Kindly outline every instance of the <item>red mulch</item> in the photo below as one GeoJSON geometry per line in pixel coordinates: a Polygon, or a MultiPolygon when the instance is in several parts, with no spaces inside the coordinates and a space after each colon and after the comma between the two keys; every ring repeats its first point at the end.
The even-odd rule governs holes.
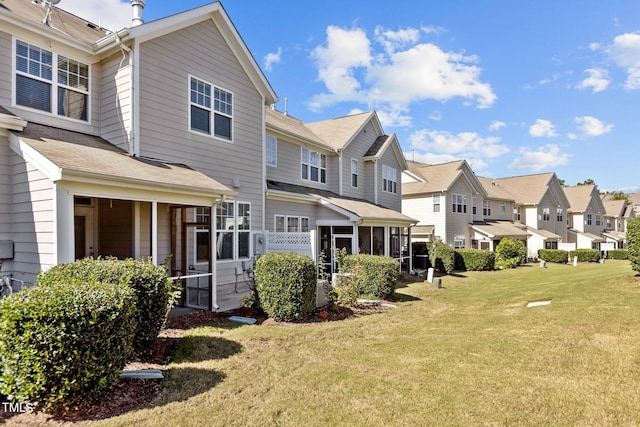
{"type": "MultiPolygon", "coordinates": [[[[169,318],[166,327],[148,350],[136,356],[135,360],[128,364],[126,369],[160,369],[166,376],[169,365],[175,355],[180,339],[188,329],[229,321],[228,317],[235,315],[255,318],[258,325],[271,325],[293,327],[300,327],[322,322],[343,320],[352,317],[374,313],[385,308],[369,304],[363,304],[353,307],[345,307],[337,306],[318,310],[305,321],[293,322],[280,322],[269,319],[264,313],[249,309],[242,309],[221,313],[199,311],[169,318]]],[[[121,378],[99,398],[56,414],[49,414],[41,412],[28,412],[20,413],[4,411],[5,407],[0,404],[0,424],[10,426],[84,426],[93,421],[109,418],[148,406],[163,388],[161,380],[126,379],[121,378]]]]}

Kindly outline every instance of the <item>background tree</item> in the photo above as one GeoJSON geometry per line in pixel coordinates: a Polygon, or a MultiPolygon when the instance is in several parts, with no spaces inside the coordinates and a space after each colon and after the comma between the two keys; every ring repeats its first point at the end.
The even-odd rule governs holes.
{"type": "Polygon", "coordinates": [[[578,186],[585,185],[595,185],[595,181],[593,179],[589,178],[582,182],[578,182],[577,184],[578,186]]]}
{"type": "Polygon", "coordinates": [[[631,204],[631,200],[630,200],[628,195],[621,191],[611,191],[606,193],[609,199],[612,200],[625,200],[626,204],[629,205],[631,204]]]}
{"type": "Polygon", "coordinates": [[[638,273],[640,273],[640,216],[628,222],[627,230],[627,242],[629,255],[629,259],[631,262],[632,269],[638,273]]]}

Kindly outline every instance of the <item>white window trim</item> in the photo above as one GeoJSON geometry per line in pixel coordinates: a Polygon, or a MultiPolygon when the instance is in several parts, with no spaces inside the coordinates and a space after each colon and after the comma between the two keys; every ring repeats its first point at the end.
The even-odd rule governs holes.
{"type": "Polygon", "coordinates": [[[277,167],[277,163],[278,143],[278,138],[275,137],[267,134],[265,144],[266,149],[265,162],[266,165],[272,167],[277,167]],[[274,145],[275,150],[274,157],[274,163],[270,163],[268,160],[269,146],[267,142],[270,138],[274,141],[275,147],[274,145]]]}
{"type": "Polygon", "coordinates": [[[432,212],[435,213],[440,213],[441,211],[441,207],[440,194],[433,194],[432,197],[432,212]],[[438,208],[436,211],[436,207],[438,208]]]}
{"type": "MultiPolygon", "coordinates": [[[[216,205],[216,218],[212,223],[214,231],[216,234],[216,243],[217,241],[217,236],[219,232],[233,232],[233,241],[234,245],[233,250],[233,257],[229,259],[223,259],[217,258],[217,262],[220,263],[236,262],[240,260],[246,260],[251,258],[252,251],[251,232],[251,224],[253,220],[251,213],[252,211],[251,202],[248,202],[236,200],[230,200],[222,203],[234,204],[233,226],[233,230],[219,229],[217,227],[217,211],[218,207],[216,205]],[[239,214],[238,207],[239,204],[249,205],[249,218],[250,226],[248,230],[239,230],[238,223],[239,214]],[[239,233],[245,233],[249,234],[248,244],[249,246],[249,252],[247,257],[239,257],[240,244],[239,246],[239,233]]],[[[213,250],[217,250],[217,248],[213,248],[213,250]]]]}
{"type": "Polygon", "coordinates": [[[452,213],[463,214],[467,214],[467,197],[466,195],[458,194],[452,194],[452,213]],[[458,213],[457,206],[462,206],[462,211],[458,213]],[[457,203],[460,201],[462,203],[457,203]]]}
{"type": "Polygon", "coordinates": [[[394,194],[398,194],[398,173],[397,169],[383,164],[382,167],[382,191],[387,193],[394,194]],[[386,182],[386,188],[384,187],[386,182]]]}
{"type": "Polygon", "coordinates": [[[326,154],[310,149],[306,147],[301,147],[300,154],[300,180],[307,182],[311,182],[326,185],[327,183],[328,170],[327,169],[327,158],[326,154]],[[318,181],[311,179],[311,169],[316,166],[312,165],[311,161],[312,153],[316,153],[318,156],[318,181]],[[306,165],[307,174],[307,178],[302,177],[302,165],[306,165]],[[303,154],[306,149],[307,155],[306,159],[303,159],[303,154]],[[324,169],[324,181],[322,181],[322,172],[324,169]],[[322,167],[322,160],[324,157],[324,167],[322,167]]]}
{"type": "Polygon", "coordinates": [[[67,55],[63,55],[49,48],[43,47],[24,38],[18,38],[14,36],[12,39],[12,47],[11,60],[12,64],[11,83],[12,91],[11,98],[12,106],[45,115],[83,124],[91,123],[92,103],[91,87],[92,83],[92,68],[91,64],[85,62],[67,55]],[[17,46],[18,40],[24,43],[52,53],[52,78],[50,81],[45,79],[18,71],[16,62],[17,46]],[[39,81],[50,84],[51,88],[51,112],[17,104],[17,74],[39,81]],[[88,66],[88,87],[87,92],[77,88],[71,88],[57,82],[58,68],[58,59],[59,55],[78,62],[88,66]],[[68,116],[58,114],[58,87],[66,88],[87,95],[87,120],[76,119],[68,116]]]}
{"type": "Polygon", "coordinates": [[[274,232],[285,232],[286,230],[287,225],[286,216],[284,215],[283,215],[278,214],[274,215],[274,229],[273,227],[274,232]],[[278,220],[280,217],[283,221],[283,231],[278,231],[278,220]]]}
{"type": "Polygon", "coordinates": [[[208,138],[210,138],[228,143],[233,143],[235,135],[235,120],[234,115],[236,98],[234,92],[227,89],[221,86],[214,84],[207,80],[188,73],[187,86],[187,100],[188,122],[187,126],[190,133],[208,138]],[[201,105],[192,103],[191,98],[191,82],[192,78],[198,80],[211,86],[211,105],[208,109],[210,113],[210,134],[200,131],[192,129],[191,122],[191,106],[195,105],[201,108],[206,109],[208,108],[201,105]],[[231,94],[232,98],[232,115],[216,111],[214,106],[215,100],[215,88],[231,94]],[[215,135],[215,115],[216,113],[231,119],[231,138],[229,139],[215,135]]]}
{"type": "MultiPolygon", "coordinates": [[[[208,233],[210,236],[211,230],[201,229],[197,226],[193,228],[194,239],[193,246],[194,261],[194,265],[203,265],[208,264],[209,260],[203,261],[198,261],[197,256],[197,235],[200,233],[208,233]]],[[[194,222],[198,222],[198,209],[206,207],[193,207],[194,217],[194,222]]],[[[209,215],[211,215],[211,210],[209,210],[209,215]]],[[[205,215],[204,213],[199,215],[205,215]]]]}
{"type": "Polygon", "coordinates": [[[351,187],[356,189],[359,185],[358,180],[359,182],[359,173],[358,175],[359,164],[358,159],[352,158],[351,161],[351,187]],[[355,174],[356,185],[353,185],[354,177],[355,174]],[[355,171],[354,168],[354,164],[355,166],[355,171]]]}

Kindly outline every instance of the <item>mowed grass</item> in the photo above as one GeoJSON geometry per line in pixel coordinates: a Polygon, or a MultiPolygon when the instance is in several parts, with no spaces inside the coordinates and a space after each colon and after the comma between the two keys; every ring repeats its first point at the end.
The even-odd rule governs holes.
{"type": "Polygon", "coordinates": [[[443,290],[421,282],[408,284],[399,289],[397,308],[347,320],[293,327],[264,325],[195,328],[183,341],[167,387],[152,407],[107,420],[105,425],[246,426],[353,426],[566,425],[640,425],[640,286],[627,261],[609,261],[605,264],[551,265],[544,269],[532,264],[510,271],[472,272],[442,278],[443,290]],[[526,308],[529,301],[551,300],[549,305],[526,308]]]}

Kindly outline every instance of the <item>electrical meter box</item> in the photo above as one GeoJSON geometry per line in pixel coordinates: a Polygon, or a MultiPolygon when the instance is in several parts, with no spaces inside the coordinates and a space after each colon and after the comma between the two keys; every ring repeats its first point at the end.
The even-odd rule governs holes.
{"type": "Polygon", "coordinates": [[[9,259],[13,259],[14,255],[14,242],[10,240],[0,240],[0,259],[5,260],[9,259]]]}

